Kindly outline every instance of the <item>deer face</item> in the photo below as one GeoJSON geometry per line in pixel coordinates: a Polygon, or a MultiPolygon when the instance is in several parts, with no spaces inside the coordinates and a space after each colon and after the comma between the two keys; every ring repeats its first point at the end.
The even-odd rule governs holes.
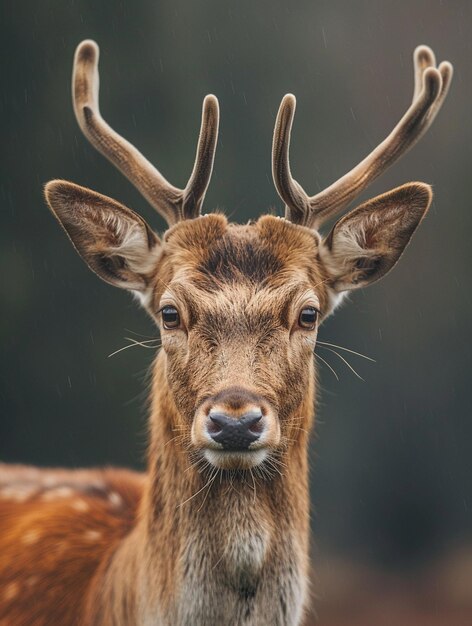
{"type": "Polygon", "coordinates": [[[433,52],[422,45],[415,51],[415,87],[413,103],[390,136],[350,172],[322,192],[311,198],[292,177],[289,164],[289,143],[296,101],[290,94],[283,99],[276,122],[272,155],[274,183],[286,206],[285,219],[266,216],[246,226],[229,225],[222,214],[199,215],[211,174],[218,131],[219,109],[215,96],[206,96],[195,166],[185,189],[173,187],[137,150],[111,129],[101,117],[98,107],[98,47],[87,40],[77,50],[74,69],[74,107],[80,126],[93,145],[107,156],[143,193],[171,227],[161,241],[140,216],[111,199],[71,183],[56,180],[46,185],[46,200],[85,262],[105,281],[135,293],[160,327],[167,383],[189,447],[204,455],[207,461],[220,468],[248,468],[262,463],[269,455],[292,446],[311,419],[314,383],[313,356],[318,326],[340,300],[343,293],[378,280],[394,266],[431,203],[430,186],[413,182],[371,200],[341,218],[325,238],[317,232],[323,221],[346,208],[351,200],[422,135],[435,117],[447,93],[453,70],[449,63],[436,64],[433,52]]]}
{"type": "Polygon", "coordinates": [[[314,230],[271,216],[262,216],[257,222],[242,226],[229,224],[223,215],[209,215],[175,224],[161,241],[141,217],[107,197],[69,183],[57,181],[47,185],[48,202],[83,259],[100,277],[114,285],[133,290],[160,328],[168,385],[182,422],[176,426],[185,432],[186,446],[201,452],[210,463],[221,468],[250,467],[262,463],[268,455],[288,448],[309,425],[312,413],[314,378],[313,354],[319,322],[329,314],[343,292],[379,278],[394,264],[430,203],[430,193],[426,185],[409,185],[364,205],[338,222],[325,240],[314,230]]]}
{"type": "Polygon", "coordinates": [[[327,289],[321,269],[317,263],[319,237],[315,233],[270,216],[245,226],[228,225],[224,216],[210,215],[174,227],[166,236],[159,268],[150,285],[152,296],[148,306],[160,327],[168,382],[176,404],[187,428],[192,448],[201,451],[210,463],[223,468],[250,467],[263,461],[268,454],[286,447],[303,425],[301,420],[310,418],[312,408],[303,406],[307,392],[313,386],[313,355],[319,319],[328,305],[327,289]]]}

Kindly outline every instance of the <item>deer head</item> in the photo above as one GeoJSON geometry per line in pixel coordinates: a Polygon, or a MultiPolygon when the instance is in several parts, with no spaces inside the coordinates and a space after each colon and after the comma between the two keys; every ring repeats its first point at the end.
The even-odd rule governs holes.
{"type": "Polygon", "coordinates": [[[446,97],[452,75],[452,66],[444,61],[437,68],[433,52],[423,45],[414,54],[415,82],[413,103],[389,136],[349,173],[315,196],[310,197],[291,175],[289,163],[290,134],[295,108],[295,96],[285,95],[277,117],[273,145],[273,175],[277,190],[286,205],[285,218],[266,215],[246,225],[230,224],[222,214],[201,215],[201,207],[211,175],[217,139],[219,115],[218,102],[212,94],[205,98],[195,165],[185,189],[173,187],[134,147],[109,127],[100,114],[98,104],[98,48],[94,42],[84,41],[76,51],[73,84],[75,114],[83,131],[92,144],[118,167],[166,220],[170,228],[160,238],[139,215],[110,198],[69,182],[55,180],[45,185],[48,204],[86,264],[105,281],[134,293],[158,325],[162,339],[164,370],[170,401],[175,408],[184,448],[197,453],[215,467],[226,469],[255,467],[297,444],[301,430],[311,422],[315,377],[313,356],[319,324],[331,313],[346,292],[378,281],[395,265],[429,207],[433,195],[428,184],[411,182],[362,204],[339,219],[329,233],[321,236],[319,229],[326,220],[343,211],[362,190],[413,145],[428,129],[446,97]]]}

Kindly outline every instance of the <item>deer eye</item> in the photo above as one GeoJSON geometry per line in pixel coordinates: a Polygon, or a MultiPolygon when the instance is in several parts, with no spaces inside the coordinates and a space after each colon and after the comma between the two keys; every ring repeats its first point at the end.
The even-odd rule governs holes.
{"type": "Polygon", "coordinates": [[[318,315],[318,310],[313,307],[305,307],[300,313],[298,322],[300,327],[312,330],[315,326],[317,321],[318,315]]]}
{"type": "Polygon", "coordinates": [[[164,328],[169,329],[174,329],[180,327],[180,316],[177,310],[174,306],[164,306],[161,312],[164,328]]]}

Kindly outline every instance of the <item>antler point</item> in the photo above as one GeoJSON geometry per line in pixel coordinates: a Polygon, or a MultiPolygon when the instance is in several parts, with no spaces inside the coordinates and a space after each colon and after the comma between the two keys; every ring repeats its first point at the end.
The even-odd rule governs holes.
{"type": "Polygon", "coordinates": [[[444,80],[444,75],[447,73],[448,77],[452,77],[453,71],[454,73],[454,68],[451,62],[447,61],[443,61],[439,64],[438,68],[439,72],[440,72],[444,80]]]}
{"type": "Polygon", "coordinates": [[[213,109],[218,115],[219,111],[219,102],[217,98],[214,94],[207,94],[204,99],[203,104],[203,108],[206,109],[213,109]]]}
{"type": "Polygon", "coordinates": [[[77,47],[76,52],[76,57],[77,61],[86,62],[97,62],[99,55],[99,46],[95,41],[90,39],[86,39],[81,42],[77,47]]]}
{"type": "Polygon", "coordinates": [[[281,103],[285,106],[290,106],[294,108],[295,108],[296,104],[296,99],[295,95],[291,93],[287,93],[283,98],[281,103]]]}

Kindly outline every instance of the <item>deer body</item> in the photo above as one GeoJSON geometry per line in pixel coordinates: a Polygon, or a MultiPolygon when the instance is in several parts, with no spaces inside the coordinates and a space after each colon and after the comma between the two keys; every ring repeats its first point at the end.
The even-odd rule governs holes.
{"type": "Polygon", "coordinates": [[[411,107],[393,133],[371,155],[327,191],[310,198],[291,176],[287,154],[294,109],[293,95],[284,97],[274,133],[273,166],[275,184],[287,207],[285,220],[268,215],[243,226],[231,224],[220,214],[199,215],[211,173],[218,129],[218,104],[212,95],[205,99],[195,167],[185,189],[174,188],[141,154],[103,122],[98,109],[98,49],[93,42],[82,42],[77,51],[74,74],[74,103],[78,121],[90,141],[125,173],[166,219],[170,227],[160,239],[140,216],[110,198],[65,181],[53,181],[46,186],[47,202],[84,261],[106,282],[132,290],[159,327],[163,347],[155,361],[151,399],[148,469],[145,475],[119,470],[66,471],[0,466],[0,625],[151,626],[300,626],[307,601],[309,528],[308,473],[308,439],[313,421],[316,378],[313,356],[319,323],[332,312],[347,291],[379,279],[393,267],[429,207],[432,191],[423,183],[410,183],[368,202],[341,218],[325,238],[316,230],[322,221],[342,209],[384,166],[399,157],[430,124],[445,97],[453,71],[448,63],[436,67],[433,53],[423,46],[415,53],[415,97],[411,107]]]}

